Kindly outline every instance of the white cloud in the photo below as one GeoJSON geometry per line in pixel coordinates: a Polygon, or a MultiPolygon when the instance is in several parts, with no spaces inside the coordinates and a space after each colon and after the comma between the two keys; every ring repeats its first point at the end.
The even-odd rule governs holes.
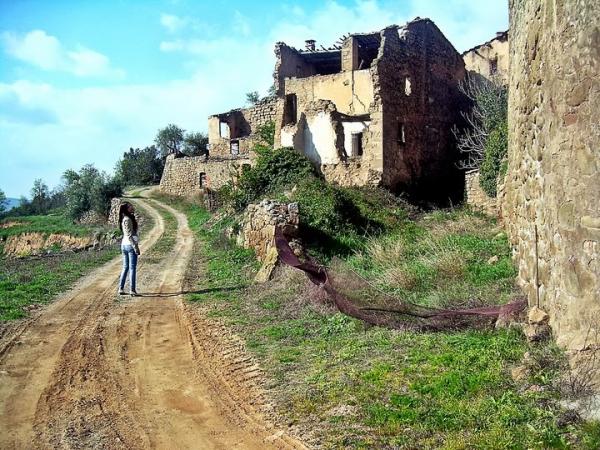
{"type": "Polygon", "coordinates": [[[181,30],[186,27],[189,22],[189,18],[182,18],[178,16],[169,14],[162,14],[160,18],[160,22],[162,26],[166,28],[169,33],[175,33],[181,30]]]}
{"type": "Polygon", "coordinates": [[[19,36],[13,33],[5,32],[1,35],[5,50],[10,55],[21,60],[37,66],[45,70],[57,70],[61,66],[63,58],[60,42],[55,37],[47,35],[43,30],[34,30],[23,36],[19,36]]]}
{"type": "Polygon", "coordinates": [[[161,42],[159,47],[161,51],[166,52],[172,52],[185,50],[186,46],[185,42],[181,40],[176,40],[174,41],[165,41],[161,42]]]}
{"type": "MultiPolygon", "coordinates": [[[[123,84],[116,86],[88,88],[59,88],[46,84],[21,81],[0,85],[0,158],[7,163],[0,167],[3,190],[12,197],[27,192],[34,178],[42,177],[51,185],[57,183],[63,170],[92,162],[104,170],[112,170],[115,162],[129,146],[150,146],[157,130],[169,123],[175,123],[187,130],[206,131],[208,115],[244,105],[244,93],[255,90],[264,93],[272,82],[274,42],[281,40],[301,48],[305,39],[313,38],[327,47],[345,33],[375,31],[391,24],[402,24],[416,16],[431,17],[459,51],[490,39],[506,15],[506,5],[474,2],[467,4],[465,0],[448,0],[444,3],[427,0],[412,0],[409,14],[401,14],[373,0],[365,0],[346,6],[329,0],[320,7],[302,15],[302,8],[290,6],[286,10],[293,11],[268,31],[245,35],[226,29],[211,40],[214,29],[209,33],[190,18],[185,28],[191,37],[177,36],[159,43],[161,52],[180,52],[179,62],[192,74],[187,78],[159,84],[123,84]],[[11,117],[1,112],[12,109],[19,112],[11,117]]],[[[18,59],[29,62],[45,70],[67,70],[85,76],[105,71],[111,62],[104,55],[82,47],[65,50],[56,38],[38,30],[23,36],[4,33],[1,39],[7,52],[18,59]]]]}
{"type": "Polygon", "coordinates": [[[82,77],[98,77],[123,78],[125,74],[123,70],[113,68],[110,63],[109,58],[100,53],[80,45],[75,50],[66,50],[57,38],[48,34],[42,30],[34,30],[22,35],[10,32],[5,32],[0,36],[5,52],[11,56],[46,71],[58,71],[67,72],[82,77]]]}

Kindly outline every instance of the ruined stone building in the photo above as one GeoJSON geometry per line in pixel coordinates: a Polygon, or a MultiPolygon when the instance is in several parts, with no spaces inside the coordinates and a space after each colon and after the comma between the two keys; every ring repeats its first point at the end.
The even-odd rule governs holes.
{"type": "Polygon", "coordinates": [[[519,279],[532,306],[539,306],[549,313],[551,326],[559,344],[573,351],[592,351],[600,334],[600,32],[600,3],[594,0],[569,2],[510,0],[511,47],[510,52],[508,169],[503,197],[499,198],[503,217],[516,253],[519,269],[519,279]]]}
{"type": "Polygon", "coordinates": [[[476,73],[488,79],[493,77],[499,79],[503,84],[508,85],[509,67],[509,32],[505,31],[496,33],[496,37],[484,43],[474,47],[462,53],[466,71],[476,73]]]}
{"type": "Polygon", "coordinates": [[[270,121],[275,123],[275,147],[290,146],[304,154],[315,163],[327,180],[343,185],[382,185],[398,192],[408,192],[421,198],[446,200],[450,197],[461,197],[463,188],[462,175],[455,165],[458,156],[453,144],[452,126],[460,120],[460,110],[463,100],[457,89],[457,84],[465,75],[464,63],[460,55],[431,20],[418,18],[402,26],[389,26],[379,32],[345,35],[335,47],[318,49],[314,41],[307,41],[307,49],[299,50],[280,42],[275,46],[276,62],[274,74],[276,95],[251,108],[234,110],[209,117],[209,141],[211,154],[229,158],[250,157],[258,127],[270,121]]]}

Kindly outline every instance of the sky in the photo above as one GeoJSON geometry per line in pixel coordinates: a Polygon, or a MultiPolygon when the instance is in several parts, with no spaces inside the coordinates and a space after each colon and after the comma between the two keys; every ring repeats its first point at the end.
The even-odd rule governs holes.
{"type": "Polygon", "coordinates": [[[88,162],[110,173],[123,152],[131,148],[151,145],[158,130],[171,122],[188,131],[206,131],[209,115],[245,105],[245,93],[256,90],[264,96],[272,82],[275,42],[282,41],[301,49],[310,37],[327,48],[347,32],[371,32],[392,24],[401,25],[418,16],[431,18],[460,52],[493,38],[496,32],[508,29],[508,9],[506,0],[344,0],[295,1],[287,0],[252,2],[237,0],[194,1],[190,0],[40,0],[36,1],[0,0],[0,188],[9,197],[27,196],[35,178],[41,178],[52,188],[58,186],[65,169],[78,169],[88,162]]]}

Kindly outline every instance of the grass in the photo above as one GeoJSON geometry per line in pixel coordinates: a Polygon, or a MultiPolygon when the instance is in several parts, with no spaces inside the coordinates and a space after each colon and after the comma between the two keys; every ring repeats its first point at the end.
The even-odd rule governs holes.
{"type": "Polygon", "coordinates": [[[493,220],[466,209],[456,209],[447,211],[437,211],[423,215],[402,225],[391,233],[369,239],[363,251],[356,253],[347,259],[348,266],[367,279],[374,280],[378,287],[391,294],[419,304],[434,306],[497,304],[505,303],[520,295],[514,283],[516,269],[511,261],[510,248],[505,234],[500,232],[493,220]]]}
{"type": "MultiPolygon", "coordinates": [[[[46,304],[52,301],[56,295],[66,291],[80,278],[119,254],[118,244],[98,251],[88,251],[73,253],[56,253],[51,256],[18,258],[14,259],[0,258],[0,321],[7,321],[25,317],[32,305],[46,304]]],[[[79,235],[89,234],[94,227],[90,227],[72,224],[68,219],[57,215],[35,216],[21,217],[7,220],[16,220],[25,224],[18,226],[19,233],[34,231],[51,234],[57,232],[79,235]]],[[[152,218],[147,216],[141,208],[140,213],[145,217],[140,230],[142,234],[153,226],[152,218]]],[[[9,228],[0,231],[13,230],[9,228]]]]}
{"type": "MultiPolygon", "coordinates": [[[[200,245],[198,258],[202,259],[209,275],[203,279],[203,289],[215,290],[209,294],[211,298],[229,299],[229,288],[240,289],[248,285],[250,274],[257,270],[259,266],[254,256],[254,252],[237,246],[223,235],[225,230],[234,224],[234,220],[228,216],[216,220],[202,207],[195,203],[155,193],[152,197],[162,201],[168,201],[170,205],[185,212],[188,218],[188,223],[193,232],[200,238],[200,245]]],[[[193,294],[191,298],[195,300],[206,299],[208,294],[193,294]]]]}
{"type": "MultiPolygon", "coordinates": [[[[519,364],[525,352],[549,355],[556,361],[562,354],[550,344],[529,344],[517,330],[471,330],[430,333],[402,332],[367,325],[332,310],[321,290],[309,284],[303,275],[288,268],[281,269],[277,278],[269,284],[219,292],[219,288],[249,286],[257,265],[251,252],[237,248],[221,234],[232,223],[230,218],[213,219],[204,209],[180,201],[176,206],[187,212],[189,224],[200,240],[199,257],[205,259],[204,276],[198,288],[217,291],[190,295],[188,300],[199,303],[210,317],[219,318],[246,339],[247,347],[261,362],[270,396],[274,398],[284,421],[313,436],[311,442],[325,448],[436,448],[451,449],[484,448],[497,449],[598,448],[600,425],[573,420],[559,407],[556,381],[560,376],[559,364],[541,364],[519,385],[510,377],[510,369],[519,364]]],[[[512,283],[515,268],[509,263],[506,238],[499,234],[492,221],[465,211],[436,211],[404,224],[391,235],[370,238],[361,253],[347,258],[346,263],[392,292],[410,293],[421,303],[440,304],[446,294],[467,292],[459,301],[481,295],[480,301],[498,303],[517,293],[512,283]],[[390,273],[395,266],[405,281],[395,281],[390,273]],[[498,256],[497,263],[487,263],[491,256],[498,256]]]]}
{"type": "Polygon", "coordinates": [[[49,257],[14,259],[9,260],[0,259],[0,321],[5,321],[21,318],[27,316],[27,306],[48,303],[58,294],[62,293],[72,286],[75,281],[95,268],[110,260],[118,254],[117,246],[97,251],[89,251],[77,253],[66,253],[49,257]]]}
{"type": "Polygon", "coordinates": [[[14,217],[8,217],[0,221],[0,224],[15,221],[16,225],[5,228],[0,228],[0,239],[6,239],[7,237],[24,233],[38,232],[47,235],[56,233],[59,234],[68,234],[76,236],[83,236],[90,235],[100,227],[92,225],[82,225],[73,223],[72,220],[59,213],[53,213],[46,215],[41,215],[14,217]]]}

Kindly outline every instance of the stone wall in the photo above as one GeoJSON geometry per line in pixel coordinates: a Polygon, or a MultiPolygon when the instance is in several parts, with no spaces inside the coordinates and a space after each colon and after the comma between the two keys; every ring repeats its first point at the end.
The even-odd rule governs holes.
{"type": "Polygon", "coordinates": [[[479,183],[480,177],[479,170],[472,170],[465,173],[465,181],[466,203],[474,209],[484,213],[490,216],[496,217],[498,214],[497,199],[495,198],[489,197],[481,187],[479,183]]]}
{"type": "Polygon", "coordinates": [[[509,68],[509,33],[508,32],[498,33],[497,37],[480,45],[468,50],[462,54],[466,70],[476,73],[488,79],[495,78],[499,79],[504,84],[508,84],[509,68]]]}
{"type": "Polygon", "coordinates": [[[245,211],[237,241],[238,245],[255,251],[258,260],[262,262],[266,260],[271,249],[274,248],[274,238],[276,225],[281,228],[286,236],[293,238],[298,236],[299,216],[298,203],[293,203],[287,204],[269,200],[264,200],[257,204],[250,204],[245,211]]]}
{"type": "Polygon", "coordinates": [[[361,160],[350,160],[333,164],[325,164],[321,166],[321,171],[324,177],[327,182],[342,186],[378,186],[381,182],[381,171],[375,170],[369,168],[365,169],[361,160]]]}
{"type": "Polygon", "coordinates": [[[234,181],[239,175],[245,165],[251,166],[253,162],[251,159],[243,157],[233,158],[209,158],[207,161],[203,156],[176,158],[171,155],[167,158],[160,184],[160,191],[166,194],[180,196],[187,196],[200,193],[203,188],[214,190],[218,189],[223,186],[229,181],[234,181]]]}
{"type": "Polygon", "coordinates": [[[381,104],[381,123],[374,119],[371,126],[381,125],[381,140],[383,147],[383,184],[398,192],[407,192],[412,198],[447,201],[449,197],[454,201],[462,199],[464,190],[463,176],[456,164],[460,156],[454,144],[452,127],[463,122],[459,112],[465,107],[465,99],[458,89],[458,84],[465,76],[464,62],[456,50],[432,21],[428,19],[416,19],[402,27],[390,26],[381,31],[382,41],[377,59],[373,62],[375,101],[381,104]]]}
{"type": "Polygon", "coordinates": [[[508,233],[514,246],[519,268],[519,280],[528,297],[530,305],[538,305],[550,314],[550,324],[559,345],[575,351],[587,346],[586,335],[596,336],[600,326],[600,127],[599,119],[600,91],[600,5],[596,0],[587,0],[560,2],[552,1],[510,0],[510,33],[509,130],[508,169],[501,206],[508,233]]]}
{"type": "Polygon", "coordinates": [[[237,141],[239,155],[248,155],[254,146],[260,141],[260,137],[256,135],[258,128],[270,122],[274,122],[277,115],[277,98],[267,98],[262,100],[252,107],[241,109],[235,109],[225,113],[210,116],[208,122],[208,134],[211,156],[228,157],[232,155],[232,141],[237,141]],[[228,132],[224,136],[221,130],[221,123],[226,123],[228,127],[228,132]]]}
{"type": "Polygon", "coordinates": [[[316,100],[330,100],[335,104],[338,111],[345,114],[354,115],[367,114],[373,99],[373,83],[369,69],[350,71],[327,75],[321,75],[304,78],[292,78],[285,80],[285,94],[296,94],[298,102],[298,117],[302,112],[305,105],[316,100]]]}

